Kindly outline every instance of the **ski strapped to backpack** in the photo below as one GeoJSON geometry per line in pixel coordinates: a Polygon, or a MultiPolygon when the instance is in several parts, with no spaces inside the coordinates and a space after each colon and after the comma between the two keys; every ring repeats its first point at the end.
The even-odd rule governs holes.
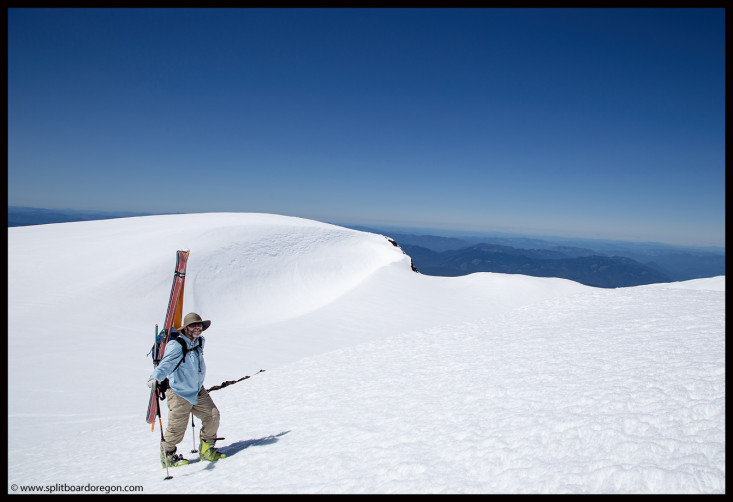
{"type": "MultiPolygon", "coordinates": [[[[189,254],[189,250],[186,249],[177,251],[176,256],[176,266],[163,329],[159,334],[156,324],[156,335],[155,342],[151,350],[154,367],[157,367],[164,355],[165,347],[174,331],[181,326],[182,322],[183,293],[184,289],[186,266],[189,254]]],[[[159,414],[159,400],[158,385],[153,385],[150,396],[146,418],[147,423],[151,424],[154,430],[155,419],[159,414]]]]}

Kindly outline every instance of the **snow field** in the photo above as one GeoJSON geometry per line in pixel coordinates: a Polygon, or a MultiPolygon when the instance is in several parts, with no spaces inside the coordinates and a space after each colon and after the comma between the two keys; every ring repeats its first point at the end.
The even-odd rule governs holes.
{"type": "MultiPolygon", "coordinates": [[[[149,493],[725,493],[725,278],[609,290],[591,288],[563,280],[486,273],[456,278],[426,277],[409,271],[409,259],[381,236],[275,215],[214,214],[135,218],[9,229],[9,484],[77,484],[140,485],[149,493]],[[215,464],[200,462],[170,470],[174,478],[165,482],[157,455],[159,424],[152,433],[143,416],[149,392],[144,383],[152,368],[146,353],[152,342],[152,322],[160,322],[170,288],[175,248],[191,247],[184,311],[199,311],[214,322],[206,335],[207,387],[246,375],[253,377],[211,394],[222,413],[221,448],[229,457],[215,464]],[[123,262],[122,272],[108,265],[123,262]],[[39,256],[51,257],[36,267],[39,256]]],[[[178,448],[189,459],[193,443],[190,430],[178,448]]]]}
{"type": "MultiPolygon", "coordinates": [[[[291,367],[290,382],[268,388],[266,400],[255,404],[244,422],[257,421],[266,406],[288,411],[310,424],[309,433],[301,442],[298,431],[276,422],[273,429],[289,430],[281,439],[303,449],[305,457],[292,468],[293,475],[302,477],[299,492],[316,493],[689,493],[724,491],[724,358],[713,349],[720,340],[720,294],[700,291],[697,303],[688,304],[689,297],[670,289],[663,293],[665,308],[652,330],[635,320],[646,300],[659,299],[657,292],[641,291],[633,298],[617,292],[601,292],[582,301],[551,301],[492,320],[406,334],[305,360],[291,367]],[[700,320],[702,328],[692,332],[678,329],[680,318],[700,320]],[[568,329],[565,315],[580,319],[576,328],[568,329]],[[628,313],[621,319],[608,313],[617,309],[628,313]],[[671,348],[685,357],[667,357],[671,348]],[[689,336],[695,336],[701,343],[690,343],[689,336]],[[718,295],[718,301],[708,302],[710,295],[718,295]]],[[[272,492],[273,479],[253,480],[252,491],[272,492]]],[[[274,462],[295,463],[295,459],[273,458],[274,462]]]]}

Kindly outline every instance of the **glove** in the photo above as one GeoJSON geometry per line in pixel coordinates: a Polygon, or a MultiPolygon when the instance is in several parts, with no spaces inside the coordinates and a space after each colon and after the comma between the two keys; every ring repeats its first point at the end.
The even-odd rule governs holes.
{"type": "Polygon", "coordinates": [[[150,378],[147,383],[147,385],[149,388],[153,388],[153,385],[156,383],[160,383],[154,378],[150,378]]]}

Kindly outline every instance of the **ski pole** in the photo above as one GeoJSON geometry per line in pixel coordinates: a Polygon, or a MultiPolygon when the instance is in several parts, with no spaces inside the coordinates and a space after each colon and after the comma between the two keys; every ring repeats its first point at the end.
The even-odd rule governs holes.
{"type": "Polygon", "coordinates": [[[196,449],[195,440],[195,432],[194,417],[193,412],[191,412],[192,436],[193,446],[193,450],[192,448],[191,453],[196,453],[199,451],[196,449]]]}
{"type": "Polygon", "coordinates": [[[160,444],[161,452],[164,458],[165,462],[166,472],[166,477],[163,479],[165,480],[173,479],[169,472],[168,458],[167,454],[165,450],[165,441],[162,432],[162,419],[160,424],[161,428],[161,440],[160,444]]]}
{"type": "Polygon", "coordinates": [[[168,458],[167,453],[165,450],[165,441],[163,432],[162,419],[160,411],[160,407],[158,398],[157,387],[157,380],[154,385],[154,389],[156,394],[157,408],[157,415],[159,420],[161,439],[160,446],[163,457],[165,462],[166,472],[166,476],[163,480],[173,479],[169,472],[168,458]]]}

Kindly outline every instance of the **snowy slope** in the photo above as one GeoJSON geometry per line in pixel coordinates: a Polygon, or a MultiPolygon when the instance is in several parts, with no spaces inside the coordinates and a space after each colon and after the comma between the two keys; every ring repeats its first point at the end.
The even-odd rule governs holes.
{"type": "MultiPolygon", "coordinates": [[[[725,490],[724,279],[718,278],[614,290],[595,289],[566,280],[495,274],[476,274],[456,278],[428,277],[410,271],[410,259],[384,237],[298,218],[261,214],[214,213],[147,217],[9,228],[8,414],[9,482],[19,485],[142,485],[145,493],[165,492],[294,493],[602,493],[721,492],[725,490]],[[157,457],[158,426],[153,434],[144,420],[154,323],[161,323],[170,290],[175,249],[191,248],[183,311],[196,311],[213,323],[206,333],[207,387],[247,375],[253,378],[211,393],[222,413],[221,444],[230,457],[215,465],[198,463],[173,470],[174,480],[164,481],[157,457]]],[[[190,431],[179,448],[185,454],[192,446],[190,431]]]]}

